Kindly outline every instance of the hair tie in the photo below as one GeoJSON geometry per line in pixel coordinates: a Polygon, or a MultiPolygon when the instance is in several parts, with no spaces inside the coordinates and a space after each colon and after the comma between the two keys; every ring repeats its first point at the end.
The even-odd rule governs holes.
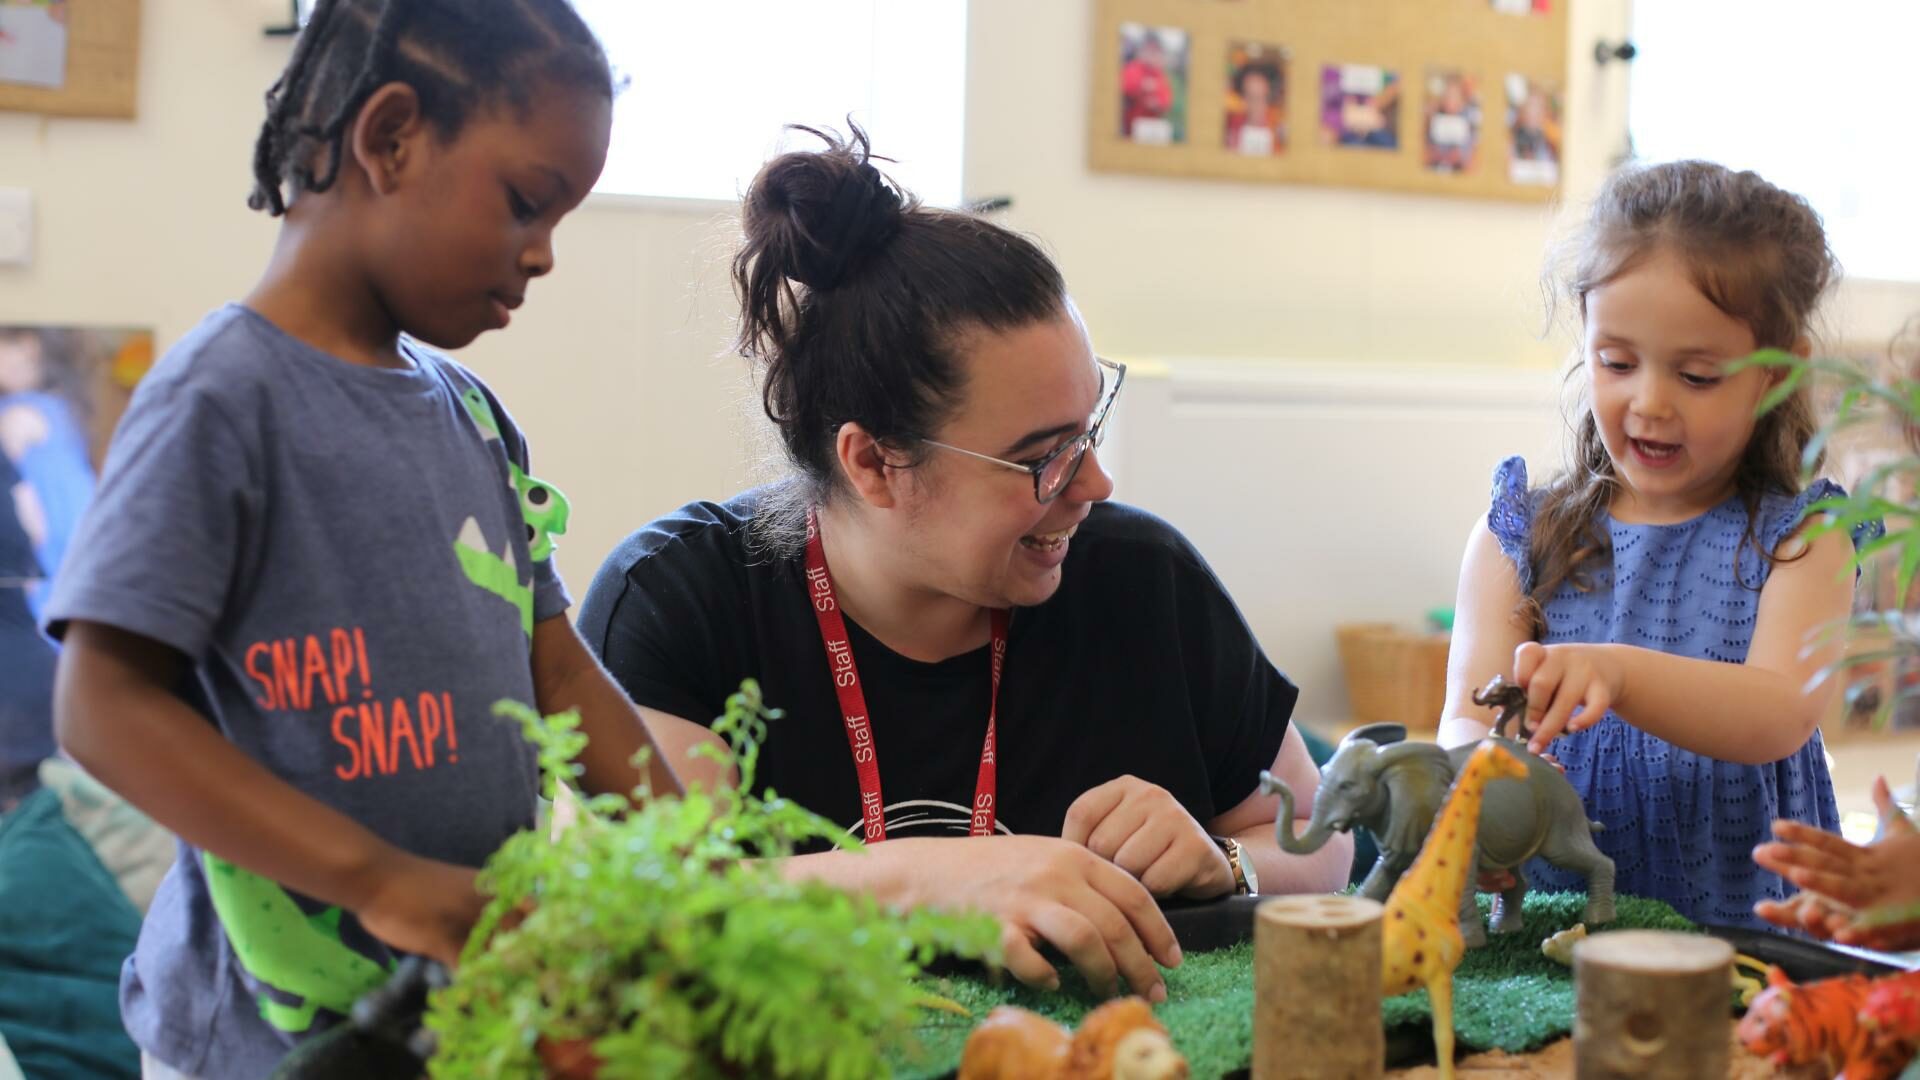
{"type": "Polygon", "coordinates": [[[870,256],[881,248],[899,229],[902,207],[901,200],[870,163],[863,163],[843,179],[836,190],[827,215],[816,230],[820,241],[803,245],[797,253],[791,277],[814,290],[829,290],[839,285],[870,256]]]}

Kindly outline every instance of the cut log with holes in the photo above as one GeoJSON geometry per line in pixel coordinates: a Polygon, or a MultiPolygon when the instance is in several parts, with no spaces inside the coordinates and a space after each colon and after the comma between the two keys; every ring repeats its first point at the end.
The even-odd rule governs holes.
{"type": "Polygon", "coordinates": [[[1279,897],[1259,904],[1255,920],[1255,996],[1253,1080],[1368,1080],[1383,1076],[1385,1051],[1381,1007],[1382,983],[1382,904],[1362,897],[1327,895],[1279,897]]]}
{"type": "Polygon", "coordinates": [[[1665,931],[1629,930],[1597,934],[1577,944],[1573,952],[1576,993],[1574,1044],[1577,1077],[1590,1080],[1633,1077],[1645,1080],[1691,1080],[1728,1075],[1732,1007],[1730,990],[1733,949],[1727,942],[1703,935],[1665,931]]]}

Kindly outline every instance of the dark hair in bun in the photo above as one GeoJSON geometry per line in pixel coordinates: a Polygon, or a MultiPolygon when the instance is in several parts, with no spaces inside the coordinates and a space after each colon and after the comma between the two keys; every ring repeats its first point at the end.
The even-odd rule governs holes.
{"type": "Polygon", "coordinates": [[[1012,331],[1065,313],[1065,283],[1053,263],[1031,240],[971,214],[924,206],[873,167],[867,134],[850,123],[851,137],[795,125],[826,143],[820,150],[786,153],[765,164],[743,199],[744,243],[732,266],[742,312],[738,348],[761,366],[765,412],[778,428],[786,454],[800,475],[793,501],[799,507],[818,504],[832,494],[836,475],[834,439],[840,425],[853,421],[884,443],[910,453],[945,421],[965,381],[957,343],[969,331],[1012,331]]]}

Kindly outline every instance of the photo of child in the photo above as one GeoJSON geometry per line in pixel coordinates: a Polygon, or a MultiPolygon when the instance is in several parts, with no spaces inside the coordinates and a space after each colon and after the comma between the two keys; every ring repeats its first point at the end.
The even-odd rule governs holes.
{"type": "Polygon", "coordinates": [[[1425,144],[1422,164],[1430,171],[1449,174],[1468,174],[1474,170],[1481,125],[1481,106],[1477,82],[1473,77],[1457,71],[1434,69],[1428,75],[1424,108],[1425,144]]]}
{"type": "Polygon", "coordinates": [[[65,0],[0,0],[0,82],[56,90],[65,86],[68,48],[68,15],[65,0]]]}
{"type": "Polygon", "coordinates": [[[1558,184],[1562,138],[1561,95],[1558,88],[1519,74],[1509,74],[1506,79],[1507,121],[1511,141],[1509,177],[1516,184],[1551,186],[1558,184]]]}
{"type": "Polygon", "coordinates": [[[1324,65],[1322,73],[1322,92],[1321,139],[1333,145],[1393,150],[1399,147],[1398,125],[1400,82],[1397,73],[1372,65],[1324,65]]]}
{"type": "Polygon", "coordinates": [[[1277,46],[1246,42],[1234,42],[1228,46],[1226,67],[1227,89],[1225,111],[1224,147],[1247,156],[1269,156],[1283,153],[1287,142],[1285,97],[1287,58],[1285,51],[1277,46]]]}
{"type": "Polygon", "coordinates": [[[1120,25],[1121,49],[1121,136],[1134,142],[1157,145],[1185,143],[1188,75],[1188,36],[1185,30],[1166,27],[1151,27],[1136,23],[1124,23],[1120,25]]]}
{"type": "Polygon", "coordinates": [[[126,406],[133,384],[153,362],[153,341],[149,332],[0,325],[0,811],[33,790],[38,763],[55,753],[51,713],[54,651],[37,629],[52,582],[94,489],[108,434],[126,406]]]}

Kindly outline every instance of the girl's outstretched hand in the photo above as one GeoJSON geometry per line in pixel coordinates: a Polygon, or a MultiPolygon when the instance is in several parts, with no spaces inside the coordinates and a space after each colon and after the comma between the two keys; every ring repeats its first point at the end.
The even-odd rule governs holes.
{"type": "Polygon", "coordinates": [[[1793,821],[1776,821],[1772,829],[1778,841],[1759,846],[1754,853],[1755,863],[1786,878],[1804,892],[1785,902],[1761,902],[1754,911],[1769,922],[1849,945],[1896,950],[1920,948],[1920,830],[1894,803],[1884,778],[1877,778],[1872,793],[1881,818],[1881,836],[1869,845],[1855,845],[1836,835],[1793,821]]]}
{"type": "Polygon", "coordinates": [[[1514,653],[1515,682],[1528,693],[1529,751],[1541,755],[1552,740],[1562,734],[1581,731],[1598,723],[1622,694],[1624,676],[1615,651],[1606,646],[1581,643],[1546,645],[1535,642],[1522,643],[1514,653]]]}

